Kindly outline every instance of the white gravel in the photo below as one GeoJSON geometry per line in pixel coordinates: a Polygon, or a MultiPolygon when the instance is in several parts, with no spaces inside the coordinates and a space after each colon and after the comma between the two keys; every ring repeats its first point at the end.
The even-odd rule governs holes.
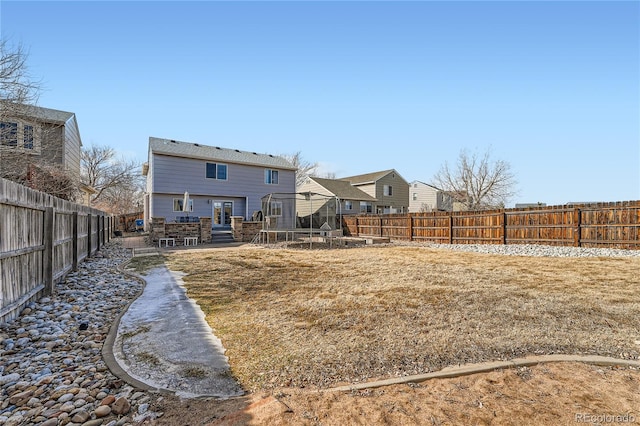
{"type": "Polygon", "coordinates": [[[405,242],[394,242],[394,244],[420,246],[459,251],[506,255],[511,256],[557,257],[640,257],[640,250],[632,250],[605,248],[588,248],[561,246],[535,245],[501,245],[479,244],[437,244],[405,242]]]}

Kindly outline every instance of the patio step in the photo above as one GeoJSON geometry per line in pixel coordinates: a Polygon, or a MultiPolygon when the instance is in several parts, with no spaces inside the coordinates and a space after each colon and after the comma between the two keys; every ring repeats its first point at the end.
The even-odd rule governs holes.
{"type": "Polygon", "coordinates": [[[132,251],[132,255],[133,257],[140,256],[147,256],[158,255],[159,253],[158,249],[155,247],[140,247],[138,248],[133,248],[132,251]]]}
{"type": "Polygon", "coordinates": [[[213,244],[220,243],[230,243],[235,242],[234,238],[233,237],[232,231],[213,231],[212,234],[212,242],[213,244]]]}

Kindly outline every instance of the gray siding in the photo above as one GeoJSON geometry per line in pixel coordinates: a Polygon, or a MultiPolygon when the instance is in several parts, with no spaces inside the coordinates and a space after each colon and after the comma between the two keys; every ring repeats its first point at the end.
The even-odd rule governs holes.
{"type": "Polygon", "coordinates": [[[81,153],[81,148],[82,144],[79,130],[75,116],[75,115],[67,121],[64,128],[64,165],[67,170],[74,174],[74,176],[79,177],[80,173],[81,153]]]}
{"type": "MultiPolygon", "coordinates": [[[[190,192],[189,197],[192,201],[193,205],[193,211],[187,212],[189,217],[213,217],[213,205],[209,203],[213,199],[220,201],[229,201],[233,203],[232,209],[232,216],[245,216],[246,202],[244,197],[225,197],[192,196],[190,192]]],[[[174,199],[183,199],[183,194],[160,194],[156,193],[152,198],[156,208],[152,217],[161,217],[165,218],[167,222],[175,221],[178,216],[185,216],[187,214],[181,211],[173,211],[174,199]]]]}
{"type": "Polygon", "coordinates": [[[268,193],[277,192],[287,192],[291,193],[295,191],[295,171],[278,169],[279,173],[279,185],[264,184],[264,175],[266,167],[227,163],[227,180],[206,179],[206,163],[211,161],[163,155],[152,153],[149,160],[150,187],[153,195],[150,204],[151,217],[165,217],[170,218],[177,215],[173,211],[173,198],[180,198],[186,190],[194,201],[194,210],[193,215],[211,216],[210,207],[207,213],[199,207],[199,200],[229,200],[234,202],[233,209],[233,214],[248,219],[254,211],[261,209],[261,198],[268,193]]]}

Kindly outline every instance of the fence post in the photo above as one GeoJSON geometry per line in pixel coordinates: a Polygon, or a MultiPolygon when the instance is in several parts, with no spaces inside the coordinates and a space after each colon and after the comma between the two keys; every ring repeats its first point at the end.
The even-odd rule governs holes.
{"type": "Polygon", "coordinates": [[[79,236],[78,227],[79,227],[78,222],[78,211],[74,211],[72,214],[72,226],[73,230],[72,241],[73,250],[72,261],[72,267],[73,271],[77,271],[78,267],[78,240],[79,236]]]}
{"type": "Polygon", "coordinates": [[[503,210],[502,219],[502,241],[503,245],[506,245],[507,243],[507,215],[506,211],[503,210]]]}
{"type": "Polygon", "coordinates": [[[581,245],[581,211],[579,208],[575,208],[573,212],[574,234],[574,247],[580,247],[581,245]]]}
{"type": "Polygon", "coordinates": [[[43,271],[44,291],[45,295],[53,295],[54,287],[53,273],[54,229],[54,211],[53,207],[46,207],[44,214],[44,242],[43,265],[43,271]]]}
{"type": "Polygon", "coordinates": [[[87,258],[91,258],[92,237],[92,214],[88,212],[87,217],[88,222],[87,229],[87,258]]]}
{"type": "Polygon", "coordinates": [[[408,220],[409,218],[408,225],[409,241],[413,241],[413,216],[410,214],[408,214],[408,220]]]}
{"type": "Polygon", "coordinates": [[[379,225],[379,236],[381,237],[383,236],[382,221],[382,216],[378,215],[379,225]]]}
{"type": "Polygon", "coordinates": [[[99,233],[98,240],[98,250],[100,250],[102,246],[104,246],[105,241],[104,236],[104,215],[102,214],[98,216],[98,235],[99,233]]]}
{"type": "Polygon", "coordinates": [[[358,220],[358,216],[355,216],[355,237],[359,237],[359,229],[358,220]]]}
{"type": "Polygon", "coordinates": [[[453,244],[453,217],[451,211],[448,216],[449,220],[448,228],[449,232],[449,244],[453,244]]]}

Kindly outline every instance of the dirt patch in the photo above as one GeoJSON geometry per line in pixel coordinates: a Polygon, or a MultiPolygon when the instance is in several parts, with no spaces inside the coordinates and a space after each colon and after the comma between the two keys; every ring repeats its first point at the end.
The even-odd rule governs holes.
{"type": "Polygon", "coordinates": [[[150,424],[185,426],[192,425],[228,426],[235,425],[326,425],[371,424],[401,425],[526,424],[534,425],[613,424],[640,424],[640,373],[634,370],[609,368],[569,363],[558,363],[533,366],[529,368],[502,370],[457,378],[431,380],[418,385],[397,385],[376,389],[343,393],[324,393],[295,388],[285,388],[267,392],[259,392],[246,397],[227,401],[205,400],[181,400],[167,396],[151,408],[164,413],[163,417],[150,424]]]}

